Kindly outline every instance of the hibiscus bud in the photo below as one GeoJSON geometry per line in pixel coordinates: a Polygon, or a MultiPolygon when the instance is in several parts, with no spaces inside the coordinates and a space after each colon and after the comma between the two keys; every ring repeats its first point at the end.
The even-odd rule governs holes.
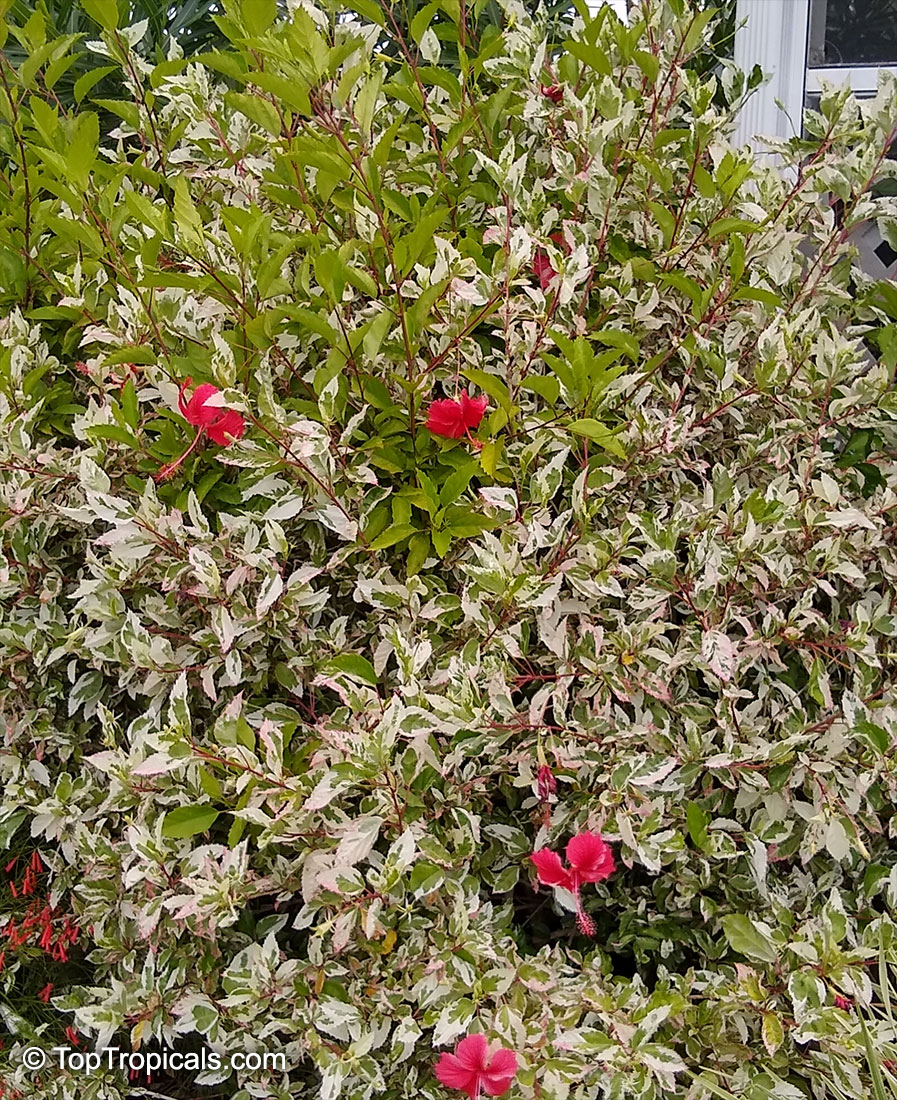
{"type": "Polygon", "coordinates": [[[538,797],[541,802],[547,802],[552,794],[556,793],[557,787],[557,782],[551,768],[548,764],[544,764],[539,767],[537,780],[538,788],[538,797]]]}
{"type": "Polygon", "coordinates": [[[544,85],[540,85],[540,91],[543,96],[549,99],[555,104],[560,103],[563,97],[563,90],[560,85],[554,84],[549,86],[544,85]]]}

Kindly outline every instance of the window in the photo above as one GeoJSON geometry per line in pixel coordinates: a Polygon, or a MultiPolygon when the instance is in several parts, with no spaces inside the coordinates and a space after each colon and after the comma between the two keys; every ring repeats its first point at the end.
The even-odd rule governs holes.
{"type": "Polygon", "coordinates": [[[897,72],[897,0],[738,0],[735,58],[740,67],[749,71],[756,64],[772,79],[755,94],[740,120],[738,137],[742,143],[752,143],[757,134],[786,138],[799,132],[802,108],[817,97],[823,80],[849,84],[858,97],[875,94],[879,69],[886,68],[897,72]]]}
{"type": "MultiPolygon", "coordinates": [[[[858,98],[874,95],[881,69],[897,72],[897,0],[737,0],[736,64],[748,72],[757,64],[771,79],[755,93],[742,112],[735,137],[738,143],[751,145],[759,155],[764,146],[755,139],[766,135],[786,139],[801,131],[803,108],[817,104],[822,82],[847,83],[858,98]]],[[[875,225],[869,225],[856,238],[864,268],[876,277],[897,277],[897,254],[880,236],[875,225]]]]}

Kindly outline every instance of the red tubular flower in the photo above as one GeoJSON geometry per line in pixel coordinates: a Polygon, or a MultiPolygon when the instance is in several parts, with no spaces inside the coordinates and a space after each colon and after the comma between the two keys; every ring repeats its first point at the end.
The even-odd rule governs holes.
{"type": "Polygon", "coordinates": [[[71,1045],[78,1047],[80,1046],[80,1041],[77,1033],[71,1026],[65,1027],[65,1035],[71,1045]]]}
{"type": "Polygon", "coordinates": [[[849,998],[839,994],[834,995],[834,1002],[835,1006],[844,1011],[850,1011],[853,1006],[853,1001],[849,998]]]}
{"type": "Polygon", "coordinates": [[[583,909],[580,897],[580,884],[585,883],[595,883],[607,878],[613,873],[615,866],[611,849],[597,833],[585,831],[571,838],[565,851],[570,869],[564,867],[558,854],[550,849],[541,849],[533,853],[530,858],[536,867],[538,879],[544,885],[565,888],[575,895],[577,906],[577,922],[585,935],[595,935],[595,926],[588,914],[583,909]]]}
{"type": "Polygon", "coordinates": [[[37,995],[39,1000],[45,1003],[49,1003],[53,988],[53,983],[48,983],[37,995]]]}
{"type": "Polygon", "coordinates": [[[555,84],[548,86],[541,84],[540,91],[544,97],[549,99],[555,104],[560,103],[563,97],[563,88],[559,85],[555,84]]]}
{"type": "Polygon", "coordinates": [[[455,439],[459,439],[478,427],[488,406],[488,399],[484,397],[471,398],[466,391],[462,391],[458,399],[443,399],[435,401],[429,406],[426,428],[434,434],[455,439]]]}
{"type": "Polygon", "coordinates": [[[490,1096],[502,1096],[509,1088],[517,1072],[517,1058],[514,1052],[502,1047],[489,1059],[487,1041],[482,1034],[474,1034],[466,1037],[459,1042],[453,1054],[446,1052],[442,1054],[434,1072],[439,1081],[448,1087],[466,1092],[470,1100],[478,1100],[483,1092],[490,1096]]]}

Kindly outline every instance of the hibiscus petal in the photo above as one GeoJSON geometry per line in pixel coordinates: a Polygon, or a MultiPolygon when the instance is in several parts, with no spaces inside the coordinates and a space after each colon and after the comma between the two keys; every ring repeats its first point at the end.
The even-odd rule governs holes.
{"type": "Polygon", "coordinates": [[[485,1036],[481,1034],[473,1034],[467,1036],[458,1043],[455,1053],[460,1062],[476,1073],[485,1072],[488,1046],[485,1036]]]}
{"type": "Polygon", "coordinates": [[[488,1068],[482,1078],[484,1090],[491,1096],[500,1096],[509,1088],[517,1072],[517,1055],[509,1049],[501,1048],[493,1055],[488,1068]]]}
{"type": "Polygon", "coordinates": [[[241,438],[245,430],[245,421],[241,414],[235,410],[223,410],[223,414],[213,423],[208,426],[208,435],[216,443],[222,446],[227,446],[233,441],[241,438]]]}
{"type": "Polygon", "coordinates": [[[463,420],[466,429],[472,430],[478,427],[488,406],[488,399],[484,396],[475,398],[471,398],[466,392],[462,392],[460,399],[463,420]]]}
{"type": "Polygon", "coordinates": [[[599,834],[586,831],[571,838],[566,849],[567,860],[582,882],[596,882],[608,877],[614,871],[614,862],[611,850],[599,834]]]}
{"type": "Polygon", "coordinates": [[[433,402],[429,408],[426,428],[434,434],[457,439],[462,437],[465,432],[464,415],[460,402],[450,399],[442,399],[433,402]]]}
{"type": "Polygon", "coordinates": [[[553,280],[557,276],[557,272],[553,267],[547,255],[542,249],[536,251],[533,263],[533,270],[539,280],[540,285],[543,290],[547,289],[553,280]]]}
{"type": "Polygon", "coordinates": [[[448,1087],[465,1091],[472,1100],[476,1100],[478,1073],[464,1064],[452,1053],[444,1052],[434,1068],[435,1075],[440,1082],[448,1087]]]}
{"type": "Polygon", "coordinates": [[[215,406],[209,406],[205,403],[212,397],[220,392],[217,387],[209,383],[205,383],[196,387],[186,405],[185,416],[188,422],[196,426],[207,426],[215,422],[221,416],[222,408],[215,406]]]}
{"type": "Polygon", "coordinates": [[[570,874],[563,866],[557,853],[549,849],[542,849],[533,853],[530,858],[536,867],[539,880],[542,884],[550,886],[561,886],[570,890],[572,884],[570,874]]]}

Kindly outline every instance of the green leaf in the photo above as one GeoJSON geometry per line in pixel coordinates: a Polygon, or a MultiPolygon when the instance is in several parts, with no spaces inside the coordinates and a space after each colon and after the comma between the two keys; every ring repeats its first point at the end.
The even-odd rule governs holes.
{"type": "Polygon", "coordinates": [[[382,67],[369,76],[357,94],[354,107],[355,116],[361,131],[366,135],[371,134],[372,125],[383,84],[383,71],[382,67]]]}
{"type": "Polygon", "coordinates": [[[836,464],[839,469],[849,468],[866,461],[874,448],[876,440],[875,433],[870,429],[863,429],[854,430],[841,453],[836,464]]]}
{"type": "Polygon", "coordinates": [[[111,32],[117,29],[119,22],[118,0],[80,0],[81,6],[86,13],[105,30],[111,32]]]}
{"type": "Polygon", "coordinates": [[[139,423],[139,416],[137,395],[133,379],[129,378],[123,388],[121,396],[123,414],[127,423],[133,430],[137,430],[139,423]]]}
{"type": "Polygon", "coordinates": [[[433,0],[433,2],[427,4],[419,10],[417,14],[412,18],[410,25],[411,34],[414,41],[418,46],[433,17],[440,7],[438,0],[433,0]]]}
{"type": "Polygon", "coordinates": [[[362,345],[365,356],[372,360],[376,358],[383,341],[395,322],[395,318],[392,312],[386,309],[374,318],[363,338],[362,345]]]}
{"type": "Polygon", "coordinates": [[[373,550],[381,550],[390,547],[416,533],[418,529],[406,523],[398,523],[388,527],[385,531],[369,544],[369,548],[373,550]]]}
{"type": "Polygon", "coordinates": [[[215,50],[199,54],[191,59],[202,64],[216,72],[219,72],[233,79],[240,80],[246,77],[246,67],[240,55],[215,50]]]}
{"type": "Polygon", "coordinates": [[[438,531],[434,530],[431,534],[433,545],[436,552],[440,558],[444,558],[450,546],[452,539],[452,532],[447,530],[438,531]]]}
{"type": "Polygon", "coordinates": [[[224,98],[226,103],[258,125],[267,132],[275,136],[280,136],[282,129],[280,117],[275,107],[269,100],[258,95],[232,91],[227,91],[224,98]]]}
{"type": "Polygon", "coordinates": [[[76,103],[80,104],[87,94],[108,74],[119,71],[119,65],[108,65],[89,70],[76,80],[74,86],[74,95],[76,103]]]}
{"type": "Polygon", "coordinates": [[[725,217],[714,222],[707,228],[707,237],[712,240],[717,237],[730,234],[754,232],[760,228],[756,223],[737,217],[725,217]]]}
{"type": "Polygon", "coordinates": [[[619,348],[635,361],[639,359],[640,347],[636,338],[629,333],[619,329],[605,328],[594,333],[594,338],[609,347],[619,348]]]}
{"type": "Polygon", "coordinates": [[[484,472],[491,477],[495,477],[497,464],[502,452],[503,442],[502,438],[492,440],[485,442],[480,452],[480,463],[484,472]]]}
{"type": "Polygon", "coordinates": [[[149,345],[130,345],[110,353],[104,360],[104,366],[123,364],[152,365],[158,361],[158,353],[149,345]]]}
{"type": "Polygon", "coordinates": [[[219,811],[207,804],[198,804],[179,807],[166,813],[162,826],[162,836],[180,839],[186,838],[205,832],[212,826],[219,816],[219,811]]]}
{"type": "Polygon", "coordinates": [[[277,7],[276,0],[244,0],[240,5],[240,11],[248,31],[252,36],[259,36],[265,33],[273,24],[277,15],[277,7]]]}
{"type": "Polygon", "coordinates": [[[675,216],[666,208],[656,201],[652,201],[647,204],[654,215],[656,221],[662,232],[665,248],[669,249],[672,242],[673,235],[675,228],[675,216]]]}
{"type": "Polygon", "coordinates": [[[364,17],[372,23],[384,27],[385,25],[385,17],[380,5],[373,0],[351,0],[348,7],[364,17]]]}
{"type": "Polygon", "coordinates": [[[139,443],[132,433],[122,426],[109,424],[92,426],[85,429],[85,434],[91,439],[103,439],[121,443],[133,449],[139,449],[139,443]]]}
{"type": "MultiPolygon", "coordinates": [[[[284,104],[301,115],[306,116],[310,114],[309,88],[307,82],[300,79],[289,80],[270,71],[255,71],[244,75],[247,82],[268,92],[280,103],[284,104]]],[[[254,96],[274,110],[274,117],[278,119],[278,129],[272,132],[277,137],[281,131],[276,110],[269,101],[254,96]]],[[[256,118],[260,125],[267,125],[256,118]]],[[[269,122],[271,117],[269,114],[267,118],[269,122]]]]}
{"type": "Polygon", "coordinates": [[[777,961],[778,955],[774,943],[744,914],[729,914],[722,918],[723,930],[730,945],[735,952],[760,961],[771,964],[777,961]]]}
{"type": "Polygon", "coordinates": [[[118,116],[133,130],[139,133],[141,129],[140,114],[139,109],[136,103],[126,100],[96,99],[91,101],[98,106],[118,116]]]}
{"type": "Polygon", "coordinates": [[[431,546],[429,537],[421,531],[410,538],[408,554],[406,560],[406,576],[412,576],[417,574],[430,553],[431,546]]]}
{"type": "Polygon", "coordinates": [[[782,1023],[778,1015],[772,1011],[764,1013],[762,1025],[762,1040],[765,1048],[770,1055],[774,1055],[784,1041],[785,1035],[782,1023]]]}
{"type": "Polygon", "coordinates": [[[448,210],[443,207],[421,218],[416,227],[410,234],[399,239],[394,252],[396,264],[400,275],[405,277],[427,248],[431,248],[433,244],[433,237],[437,229],[441,226],[448,216],[448,210]]]}
{"type": "Polygon", "coordinates": [[[439,493],[439,503],[441,507],[445,507],[455,502],[464,492],[467,488],[471,479],[479,467],[479,461],[474,461],[453,472],[446,480],[439,493]]]}
{"type": "MultiPolygon", "coordinates": [[[[458,537],[475,537],[497,526],[497,521],[481,513],[475,512],[472,508],[463,506],[450,506],[446,508],[443,522],[445,530],[458,537]]],[[[436,541],[434,534],[434,546],[436,541]]]]}
{"type": "Polygon", "coordinates": [[[686,810],[688,831],[691,838],[696,847],[704,851],[708,850],[709,842],[708,827],[710,818],[697,802],[688,802],[686,810]]]}
{"type": "Polygon", "coordinates": [[[587,438],[595,442],[606,451],[622,459],[626,459],[626,451],[610,429],[600,422],[594,419],[587,418],[575,421],[568,426],[570,431],[587,438]]]}
{"type": "Polygon", "coordinates": [[[576,40],[568,39],[564,44],[565,48],[575,57],[601,76],[612,76],[612,68],[607,55],[598,47],[576,40]]]}
{"type": "Polygon", "coordinates": [[[506,384],[496,376],[475,368],[469,368],[462,371],[463,375],[496,401],[498,405],[510,413],[512,407],[510,395],[506,384]]]}
{"type": "Polygon", "coordinates": [[[178,176],[175,181],[174,214],[177,226],[186,243],[190,249],[202,249],[204,244],[204,230],[202,220],[189,192],[189,185],[185,176],[178,176]]]}
{"type": "Polygon", "coordinates": [[[539,375],[531,375],[524,379],[521,384],[522,388],[536,393],[547,401],[552,406],[556,406],[560,393],[560,384],[557,378],[539,375]]]}
{"type": "Polygon", "coordinates": [[[332,302],[337,303],[341,302],[345,286],[345,270],[343,262],[337,250],[328,250],[318,255],[315,259],[315,275],[320,286],[326,291],[332,302]]]}
{"type": "Polygon", "coordinates": [[[335,668],[353,677],[361,680],[371,685],[376,685],[377,677],[372,664],[368,659],[358,654],[341,654],[329,662],[335,668]]]}

